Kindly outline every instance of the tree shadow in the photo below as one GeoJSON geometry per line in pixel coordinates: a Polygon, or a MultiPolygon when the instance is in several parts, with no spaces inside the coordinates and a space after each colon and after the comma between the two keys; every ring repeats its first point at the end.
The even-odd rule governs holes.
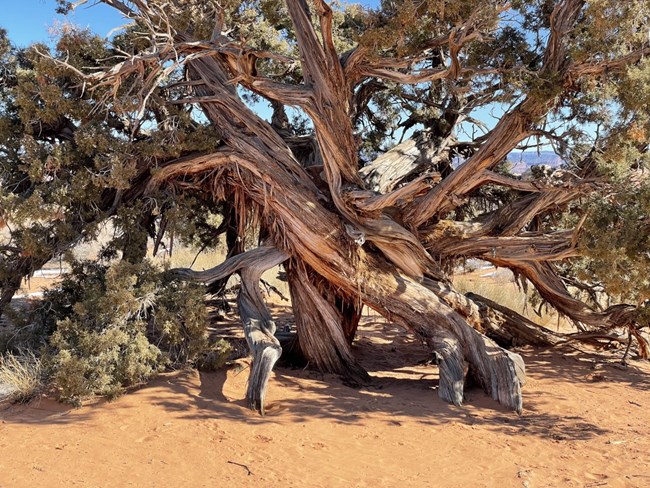
{"type": "MultiPolygon", "coordinates": [[[[421,365],[409,361],[404,365],[405,355],[409,359],[426,358],[428,352],[416,342],[395,335],[382,334],[386,344],[360,341],[361,359],[367,358],[372,364],[363,364],[374,373],[371,386],[358,389],[348,387],[337,377],[312,371],[277,367],[271,388],[282,393],[269,402],[266,416],[262,417],[248,409],[244,399],[230,399],[224,392],[231,372],[200,373],[200,391],[194,395],[188,390],[179,392],[183,396],[192,395],[197,409],[187,417],[197,419],[224,418],[235,421],[257,424],[284,422],[304,422],[315,419],[324,419],[338,423],[363,426],[371,416],[376,423],[377,418],[389,425],[398,426],[408,422],[429,426],[441,426],[449,422],[469,426],[479,425],[492,431],[521,436],[535,436],[556,441],[578,441],[591,439],[610,432],[606,425],[597,425],[594,421],[579,414],[557,413],[549,410],[549,404],[566,400],[556,394],[532,389],[525,393],[525,412],[520,415],[507,411],[478,388],[466,391],[466,406],[460,407],[446,404],[435,394],[438,385],[437,368],[431,365],[421,365]]],[[[590,362],[567,359],[565,355],[543,350],[541,358],[536,358],[531,350],[524,353],[534,377],[557,376],[576,382],[588,382],[590,362]]],[[[618,379],[632,386],[648,385],[643,372],[633,370],[618,379]]],[[[183,383],[175,382],[175,388],[184,389],[183,383]]],[[[175,408],[172,402],[167,408],[175,408]]]]}
{"type": "Polygon", "coordinates": [[[580,349],[568,345],[548,349],[540,349],[526,348],[519,351],[524,358],[528,370],[537,377],[553,377],[558,379],[570,381],[577,384],[590,384],[595,385],[601,383],[606,384],[610,382],[621,384],[640,390],[646,391],[650,390],[650,364],[647,360],[637,359],[629,360],[627,366],[620,364],[623,354],[621,350],[604,351],[600,352],[584,348],[580,349]]]}
{"type": "Polygon", "coordinates": [[[608,429],[578,415],[564,415],[543,411],[544,406],[534,399],[528,399],[529,406],[521,416],[507,411],[478,389],[468,390],[468,404],[462,408],[446,404],[436,396],[437,380],[434,376],[423,380],[416,378],[375,378],[371,386],[363,389],[354,389],[346,386],[337,378],[306,371],[293,371],[280,368],[276,373],[273,388],[290,394],[269,403],[266,416],[262,417],[248,409],[244,399],[231,400],[223,393],[229,375],[225,372],[200,374],[200,392],[193,392],[196,386],[193,382],[175,381],[172,385],[180,402],[169,400],[162,403],[169,410],[185,410],[189,399],[196,408],[183,417],[194,420],[224,419],[255,425],[283,422],[303,423],[317,418],[344,424],[362,426],[371,418],[374,423],[379,418],[388,426],[400,426],[406,423],[416,423],[426,427],[438,427],[450,423],[484,427],[492,431],[521,436],[534,436],[557,441],[578,441],[591,439],[607,433],[608,429]]]}
{"type": "MultiPolygon", "coordinates": [[[[465,406],[459,407],[447,404],[437,396],[438,378],[437,366],[429,363],[430,353],[415,338],[396,326],[383,324],[365,324],[354,350],[361,364],[372,374],[373,382],[360,390],[346,386],[340,378],[304,369],[277,366],[270,385],[266,417],[248,409],[244,396],[248,371],[242,361],[215,373],[185,371],[158,379],[137,391],[142,397],[137,401],[150,401],[168,411],[190,420],[226,419],[251,425],[297,423],[320,419],[351,425],[363,426],[370,420],[397,427],[410,422],[430,428],[452,423],[469,427],[478,426],[490,431],[520,436],[531,436],[558,441],[581,441],[594,438],[610,432],[607,425],[599,425],[595,419],[572,407],[574,399],[566,397],[553,389],[548,380],[570,382],[572,388],[600,388],[612,382],[647,392],[650,382],[646,366],[640,363],[624,368],[615,364],[616,356],[567,348],[557,350],[525,349],[519,351],[525,359],[532,385],[524,388],[524,413],[520,415],[507,411],[478,388],[466,390],[465,406]]],[[[31,405],[12,411],[10,422],[61,424],[89,420],[105,401],[99,401],[69,416],[71,409],[46,399],[41,405],[31,405]]],[[[4,418],[6,413],[0,409],[0,417],[4,418]]]]}

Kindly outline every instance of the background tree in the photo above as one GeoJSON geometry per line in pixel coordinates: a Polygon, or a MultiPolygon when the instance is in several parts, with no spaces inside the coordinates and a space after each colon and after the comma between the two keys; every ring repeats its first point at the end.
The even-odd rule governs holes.
{"type": "Polygon", "coordinates": [[[644,355],[648,348],[640,330],[648,325],[649,205],[647,177],[650,86],[648,2],[581,1],[384,1],[375,9],[300,0],[246,2],[102,0],[129,18],[132,24],[108,43],[74,28],[63,33],[54,53],[39,45],[20,53],[2,43],[7,68],[2,85],[2,218],[12,225],[10,243],[2,247],[2,305],[11,298],[21,278],[81,240],[94,238],[98,223],[112,218],[120,232],[109,248],[121,251],[122,260],[135,264],[144,258],[148,234],[157,242],[171,231],[209,245],[226,232],[230,258],[210,271],[175,270],[175,276],[215,285],[236,271],[242,278],[238,305],[253,358],[248,395],[251,406],[262,411],[267,377],[281,352],[273,321],[258,291],[262,270],[285,263],[298,335],[290,347],[318,368],[364,383],[368,378],[350,350],[363,303],[411,330],[436,352],[440,368],[440,397],[460,405],[468,371],[498,401],[515,410],[522,409],[521,388],[525,377],[521,358],[486,337],[551,344],[562,340],[491,301],[458,293],[449,280],[459,260],[478,258],[509,269],[578,327],[571,340],[621,340],[615,331],[626,330],[644,355]],[[526,180],[506,172],[503,163],[514,149],[551,146],[565,162],[558,170],[538,171],[526,180]],[[260,247],[246,249],[246,230],[259,236],[260,247]],[[604,308],[604,297],[622,303],[604,308]]]}

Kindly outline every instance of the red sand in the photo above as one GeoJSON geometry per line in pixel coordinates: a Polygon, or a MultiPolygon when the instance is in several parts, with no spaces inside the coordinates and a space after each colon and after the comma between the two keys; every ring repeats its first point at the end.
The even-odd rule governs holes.
{"type": "Polygon", "coordinates": [[[529,378],[525,391],[523,416],[507,412],[478,390],[469,390],[464,408],[446,405],[436,396],[437,368],[419,364],[427,355],[421,346],[396,328],[371,322],[363,327],[355,349],[360,360],[376,379],[373,387],[357,390],[344,386],[338,378],[306,371],[277,368],[269,388],[267,417],[261,417],[245,408],[244,400],[247,372],[245,361],[219,373],[180,372],[167,375],[113,402],[97,401],[75,410],[45,398],[28,406],[5,407],[0,412],[0,487],[148,487],[290,486],[300,487],[362,486],[503,487],[650,487],[650,389],[649,362],[633,361],[628,369],[616,365],[612,354],[577,353],[573,348],[555,352],[524,350],[529,378]]]}

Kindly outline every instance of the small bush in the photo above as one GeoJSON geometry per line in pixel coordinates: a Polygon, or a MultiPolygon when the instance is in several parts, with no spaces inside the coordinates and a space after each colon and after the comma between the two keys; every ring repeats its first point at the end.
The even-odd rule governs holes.
{"type": "Polygon", "coordinates": [[[96,394],[113,397],[121,393],[125,387],[145,382],[164,368],[195,361],[210,349],[206,332],[207,314],[204,303],[204,289],[200,286],[175,280],[147,261],[137,264],[122,261],[109,266],[88,262],[75,262],[71,272],[65,276],[59,289],[47,292],[41,309],[49,312],[36,317],[39,330],[50,333],[49,344],[46,355],[52,374],[51,378],[61,400],[75,404],[87,397],[96,394]]]}
{"type": "Polygon", "coordinates": [[[230,343],[222,339],[220,339],[210,345],[208,349],[201,354],[197,359],[196,364],[197,368],[202,371],[209,372],[215,371],[223,367],[232,353],[233,349],[230,343]]]}
{"type": "Polygon", "coordinates": [[[58,392],[59,398],[63,401],[77,405],[85,398],[95,394],[106,396],[112,398],[120,394],[124,387],[145,382],[166,366],[161,351],[149,342],[144,333],[137,325],[133,324],[123,327],[112,324],[102,331],[87,331],[81,321],[66,319],[60,323],[58,328],[52,337],[51,344],[57,350],[50,359],[53,372],[52,381],[58,392]]]}
{"type": "Polygon", "coordinates": [[[31,352],[23,352],[19,354],[7,353],[0,357],[0,400],[7,400],[13,402],[27,402],[39,395],[44,390],[44,369],[41,360],[31,352]]]}

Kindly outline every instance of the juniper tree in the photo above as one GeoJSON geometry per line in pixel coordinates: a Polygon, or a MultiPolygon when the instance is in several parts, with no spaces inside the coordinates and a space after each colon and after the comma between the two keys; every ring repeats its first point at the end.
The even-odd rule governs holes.
{"type": "Polygon", "coordinates": [[[98,223],[113,218],[122,235],[114,245],[130,263],[143,259],[148,234],[157,242],[172,229],[207,246],[228,234],[229,258],[209,271],[176,270],[176,276],[215,285],[232,273],[240,272],[239,311],[253,356],[248,398],[251,406],[262,411],[267,378],[282,349],[258,287],[262,271],[281,263],[287,271],[298,338],[288,346],[318,368],[362,383],[369,378],[350,350],[363,304],[415,333],[439,357],[441,398],[461,405],[466,375],[471,373],[489,394],[511,409],[522,410],[521,387],[525,378],[522,359],[487,337],[551,344],[567,339],[544,331],[496,303],[456,291],[450,279],[459,261],[474,257],[508,269],[577,326],[571,340],[623,340],[616,331],[626,330],[644,355],[648,349],[640,330],[648,325],[650,204],[647,176],[650,92],[650,8],[645,1],[522,0],[506,1],[385,0],[374,8],[312,0],[186,1],[101,0],[121,12],[132,23],[110,41],[73,28],[63,33],[54,51],[39,45],[18,53],[2,42],[5,67],[2,85],[2,218],[12,226],[11,241],[2,247],[2,305],[11,297],[22,277],[83,239],[92,239],[98,223]],[[514,150],[551,147],[563,160],[562,167],[522,177],[509,173],[504,163],[514,150]],[[260,237],[257,248],[244,238],[247,232],[260,237]]]}

